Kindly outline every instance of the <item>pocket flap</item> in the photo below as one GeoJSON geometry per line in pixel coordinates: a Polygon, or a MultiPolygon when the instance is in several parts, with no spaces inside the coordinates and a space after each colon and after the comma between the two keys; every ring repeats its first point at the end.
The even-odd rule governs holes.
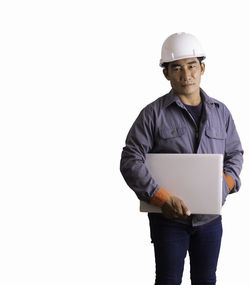
{"type": "Polygon", "coordinates": [[[163,128],[159,130],[159,135],[160,133],[161,138],[165,139],[174,138],[180,136],[182,136],[185,132],[185,128],[183,127],[179,127],[181,128],[163,128]]]}
{"type": "Polygon", "coordinates": [[[226,132],[222,130],[218,129],[211,128],[207,128],[206,131],[206,135],[211,138],[216,139],[222,139],[220,140],[226,139],[226,132]]]}

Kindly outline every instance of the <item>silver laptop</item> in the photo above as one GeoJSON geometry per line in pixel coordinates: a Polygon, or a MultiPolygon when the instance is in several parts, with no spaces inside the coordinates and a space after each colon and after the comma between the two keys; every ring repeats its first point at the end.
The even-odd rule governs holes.
{"type": "MultiPolygon", "coordinates": [[[[223,170],[223,154],[146,154],[146,166],[158,185],[170,193],[182,199],[192,214],[220,214],[222,205],[222,192],[223,170]]],[[[141,201],[140,204],[140,212],[161,212],[160,208],[141,201]]]]}

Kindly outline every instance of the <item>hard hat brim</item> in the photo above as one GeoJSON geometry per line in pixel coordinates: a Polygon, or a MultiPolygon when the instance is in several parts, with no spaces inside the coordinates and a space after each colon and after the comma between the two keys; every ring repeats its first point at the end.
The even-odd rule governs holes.
{"type": "Polygon", "coordinates": [[[200,54],[195,56],[191,55],[193,56],[190,55],[178,57],[174,59],[166,61],[166,60],[161,59],[160,62],[160,67],[164,67],[164,63],[169,63],[179,60],[189,58],[194,58],[194,57],[198,58],[202,57],[202,61],[203,60],[207,57],[206,56],[205,54],[200,54]]]}

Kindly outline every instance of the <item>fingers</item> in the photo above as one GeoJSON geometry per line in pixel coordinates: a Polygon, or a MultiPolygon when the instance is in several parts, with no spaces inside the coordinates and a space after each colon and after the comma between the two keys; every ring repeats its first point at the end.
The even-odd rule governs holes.
{"type": "Polygon", "coordinates": [[[178,214],[177,216],[173,203],[172,198],[171,200],[169,199],[162,207],[162,212],[165,218],[170,219],[174,218],[178,218],[178,214]]]}
{"type": "Polygon", "coordinates": [[[179,199],[177,199],[179,198],[175,199],[175,204],[174,209],[176,214],[180,216],[185,215],[185,210],[183,213],[183,207],[184,203],[179,199]]]}
{"type": "Polygon", "coordinates": [[[188,209],[182,200],[177,197],[173,196],[171,196],[162,207],[162,211],[165,217],[170,219],[171,218],[177,218],[181,217],[184,218],[191,215],[190,211],[188,209]]]}
{"type": "Polygon", "coordinates": [[[186,211],[185,209],[186,207],[183,201],[177,197],[173,196],[172,199],[172,206],[174,211],[178,216],[182,216],[185,215],[186,211]]]}
{"type": "Polygon", "coordinates": [[[166,219],[170,219],[177,218],[180,217],[172,212],[164,212],[163,210],[163,214],[166,219]]]}
{"type": "Polygon", "coordinates": [[[186,206],[182,200],[181,199],[181,203],[183,215],[190,216],[191,214],[191,213],[186,206]]]}

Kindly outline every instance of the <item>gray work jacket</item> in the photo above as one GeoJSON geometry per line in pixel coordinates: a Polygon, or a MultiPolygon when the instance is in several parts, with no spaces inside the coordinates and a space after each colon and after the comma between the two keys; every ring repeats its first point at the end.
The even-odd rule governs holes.
{"type": "MultiPolygon", "coordinates": [[[[201,153],[224,154],[224,160],[223,171],[234,179],[235,183],[234,187],[230,193],[237,192],[241,184],[239,176],[242,167],[243,159],[243,151],[239,137],[232,117],[226,106],[222,103],[210,97],[201,89],[200,90],[203,106],[202,115],[199,128],[196,124],[194,120],[185,107],[178,96],[172,90],[167,94],[159,98],[147,106],[142,110],[130,129],[126,139],[126,144],[123,150],[120,165],[120,169],[123,176],[128,185],[135,193],[139,199],[144,201],[149,202],[160,187],[151,176],[145,165],[145,157],[146,153],[201,153]]],[[[203,225],[213,220],[219,216],[211,215],[192,215],[192,222],[193,226],[203,225]]],[[[230,190],[223,176],[223,195],[222,199],[223,205],[230,190]]]]}

